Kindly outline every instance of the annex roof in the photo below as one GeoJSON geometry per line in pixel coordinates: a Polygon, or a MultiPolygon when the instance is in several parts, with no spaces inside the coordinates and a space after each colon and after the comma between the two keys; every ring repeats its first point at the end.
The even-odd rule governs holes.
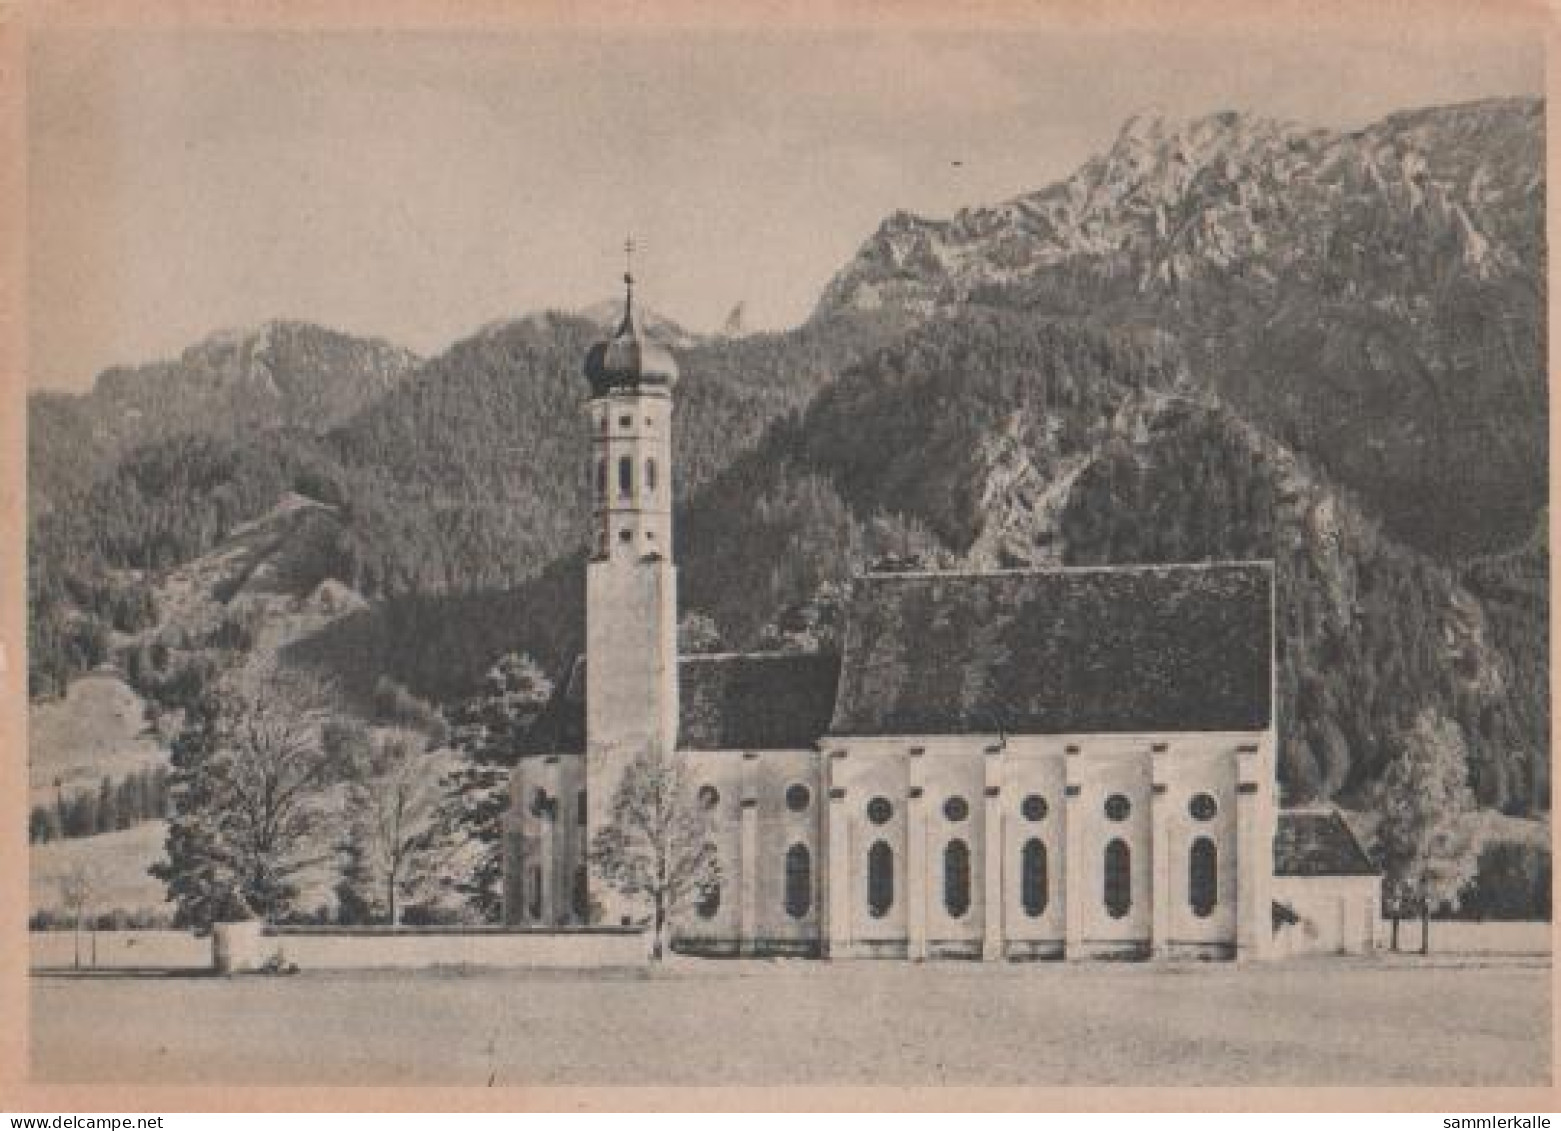
{"type": "Polygon", "coordinates": [[[1280,812],[1274,843],[1274,875],[1279,876],[1304,877],[1339,876],[1374,876],[1380,873],[1342,815],[1334,810],[1319,811],[1301,810],[1280,812]]]}

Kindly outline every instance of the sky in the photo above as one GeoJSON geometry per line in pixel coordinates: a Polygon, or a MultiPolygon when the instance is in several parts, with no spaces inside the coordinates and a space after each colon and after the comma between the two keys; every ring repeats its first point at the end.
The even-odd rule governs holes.
{"type": "Polygon", "coordinates": [[[824,285],[887,214],[899,208],[934,217],[1045,186],[1108,147],[1126,117],[1145,112],[1184,118],[1233,108],[1322,126],[1357,127],[1398,108],[1543,91],[1542,49],[1510,34],[1454,37],[1423,27],[1368,40],[1322,42],[1257,30],[1144,35],[1105,31],[779,31],[478,33],[46,30],[32,40],[28,64],[29,362],[33,387],[84,390],[103,368],[170,357],[211,333],[279,317],[301,318],[432,354],[486,323],[542,309],[574,309],[618,293],[625,235],[634,235],[639,292],[652,307],[696,330],[716,329],[740,300],[750,328],[781,328],[805,320],[824,285]]]}

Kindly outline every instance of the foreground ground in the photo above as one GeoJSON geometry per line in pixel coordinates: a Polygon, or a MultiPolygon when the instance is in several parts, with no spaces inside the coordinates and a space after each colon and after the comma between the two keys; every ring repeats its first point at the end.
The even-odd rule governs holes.
{"type": "Polygon", "coordinates": [[[1405,960],[1321,960],[1239,968],[1232,966],[899,964],[703,963],[643,973],[469,973],[300,975],[288,978],[37,977],[32,988],[34,1075],[41,1081],[262,1084],[862,1084],[1349,1084],[1536,1085],[1549,1082],[1549,964],[1540,961],[1424,966],[1405,960]]]}

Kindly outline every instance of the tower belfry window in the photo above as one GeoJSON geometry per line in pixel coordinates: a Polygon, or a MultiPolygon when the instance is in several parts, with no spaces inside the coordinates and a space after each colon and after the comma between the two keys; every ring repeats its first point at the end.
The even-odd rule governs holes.
{"type": "Polygon", "coordinates": [[[645,490],[648,492],[655,492],[657,485],[657,468],[654,458],[647,458],[645,462],[645,469],[644,473],[645,481],[645,490]]]}
{"type": "Polygon", "coordinates": [[[618,487],[620,495],[627,496],[632,492],[633,478],[633,461],[631,457],[625,456],[619,458],[618,471],[618,487]]]}

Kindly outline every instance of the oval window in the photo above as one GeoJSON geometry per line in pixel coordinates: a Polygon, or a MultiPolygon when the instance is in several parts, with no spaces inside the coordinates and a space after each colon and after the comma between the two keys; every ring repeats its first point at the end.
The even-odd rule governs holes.
{"type": "Polygon", "coordinates": [[[1113,821],[1123,821],[1131,814],[1131,803],[1125,795],[1117,793],[1109,796],[1106,800],[1104,806],[1105,817],[1113,821]]]}
{"type": "Polygon", "coordinates": [[[1194,795],[1189,802],[1189,813],[1192,818],[1199,821],[1209,821],[1217,814],[1218,808],[1216,800],[1211,794],[1205,792],[1194,795]]]}
{"type": "Polygon", "coordinates": [[[786,790],[785,799],[787,808],[793,812],[801,812],[807,809],[811,799],[810,790],[804,785],[798,783],[792,785],[786,790]]]}
{"type": "Polygon", "coordinates": [[[947,799],[943,808],[944,816],[951,822],[962,822],[969,816],[969,807],[964,798],[956,796],[947,799]]]}
{"type": "Polygon", "coordinates": [[[1042,914],[1048,902],[1047,852],[1044,844],[1038,839],[1032,838],[1025,843],[1021,856],[1021,902],[1026,915],[1034,919],[1042,914]]]}
{"type": "Polygon", "coordinates": [[[868,853],[868,913],[874,918],[884,918],[892,907],[894,898],[894,868],[893,851],[886,842],[879,840],[873,844],[868,853]]]}
{"type": "Polygon", "coordinates": [[[784,904],[786,912],[791,918],[800,919],[807,915],[811,906],[811,859],[809,851],[805,845],[795,843],[787,852],[785,858],[785,891],[784,904]]]}
{"type": "Polygon", "coordinates": [[[1021,812],[1025,819],[1032,821],[1038,821],[1044,819],[1048,812],[1048,806],[1045,798],[1037,794],[1032,794],[1025,797],[1021,804],[1021,812]]]}
{"type": "Polygon", "coordinates": [[[949,916],[956,919],[963,917],[970,908],[970,851],[963,840],[953,840],[947,845],[944,855],[944,905],[949,916]]]}
{"type": "Polygon", "coordinates": [[[893,807],[891,802],[886,798],[879,796],[871,799],[866,808],[868,819],[875,825],[884,825],[893,817],[893,807]]]}
{"type": "Polygon", "coordinates": [[[1218,897],[1218,873],[1217,850],[1213,841],[1206,837],[1199,837],[1192,844],[1189,856],[1189,902],[1194,915],[1199,918],[1206,918],[1213,913],[1218,897]]]}
{"type": "Polygon", "coordinates": [[[1126,842],[1120,838],[1111,840],[1104,851],[1103,896],[1106,910],[1110,917],[1120,919],[1127,915],[1131,907],[1131,852],[1126,842]]]}

